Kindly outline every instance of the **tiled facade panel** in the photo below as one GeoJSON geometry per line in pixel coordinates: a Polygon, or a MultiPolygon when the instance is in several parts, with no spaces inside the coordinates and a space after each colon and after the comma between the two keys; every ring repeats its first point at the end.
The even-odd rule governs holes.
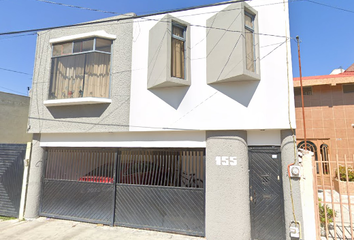
{"type": "MultiPolygon", "coordinates": [[[[342,159],[345,154],[350,161],[353,161],[354,149],[354,129],[351,124],[354,124],[354,93],[343,93],[342,89],[342,85],[337,85],[333,86],[329,85],[312,86],[312,95],[304,95],[306,134],[308,140],[314,140],[318,139],[329,143],[330,151],[332,159],[337,154],[342,159]]],[[[298,140],[304,138],[303,121],[301,103],[301,96],[295,96],[296,116],[297,129],[296,132],[298,140]]]]}

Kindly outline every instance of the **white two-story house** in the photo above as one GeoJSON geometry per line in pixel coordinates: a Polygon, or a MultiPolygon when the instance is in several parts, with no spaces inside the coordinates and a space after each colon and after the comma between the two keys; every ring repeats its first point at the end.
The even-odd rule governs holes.
{"type": "Polygon", "coordinates": [[[34,136],[25,217],[30,218],[42,216],[179,233],[205,237],[209,239],[289,239],[289,226],[295,215],[298,222],[302,220],[298,181],[288,179],[287,166],[294,162],[295,145],[294,131],[295,125],[290,45],[288,4],[257,0],[251,2],[227,2],[194,8],[141,16],[131,14],[40,32],[38,36],[28,128],[34,136]]]}

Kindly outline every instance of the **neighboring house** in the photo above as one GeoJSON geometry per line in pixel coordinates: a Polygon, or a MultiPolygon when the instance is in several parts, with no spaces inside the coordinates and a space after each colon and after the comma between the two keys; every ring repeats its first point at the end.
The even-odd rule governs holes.
{"type": "Polygon", "coordinates": [[[0,92],[0,112],[1,110],[0,119],[0,144],[25,144],[32,141],[32,134],[27,133],[27,126],[30,98],[25,96],[18,95],[2,92],[0,92]]]}
{"type": "Polygon", "coordinates": [[[292,87],[288,8],[287,3],[258,7],[266,1],[224,3],[138,17],[132,13],[76,26],[43,31],[38,34],[28,131],[34,135],[25,218],[42,216],[181,233],[215,239],[262,239],[289,239],[289,227],[294,215],[301,224],[302,218],[299,181],[288,180],[287,166],[294,162],[294,139],[292,130],[295,126],[295,113],[292,87]]]}
{"type": "MultiPolygon", "coordinates": [[[[307,145],[309,149],[314,152],[316,161],[323,161],[322,166],[317,164],[317,174],[321,173],[329,177],[330,171],[328,162],[331,158],[334,162],[338,157],[338,161],[344,164],[344,158],[347,158],[348,163],[353,163],[354,147],[354,64],[344,71],[335,70],[329,75],[303,77],[304,104],[307,145]]],[[[304,149],[304,134],[300,84],[300,78],[294,78],[294,89],[296,112],[297,131],[296,132],[298,146],[304,149]]],[[[331,173],[334,178],[334,168],[333,163],[331,173]]],[[[327,187],[330,183],[326,180],[327,187]]]]}
{"type": "Polygon", "coordinates": [[[32,141],[32,134],[27,133],[27,125],[30,101],[29,97],[2,92],[0,92],[0,216],[4,216],[19,217],[23,175],[24,175],[24,162],[26,150],[26,144],[32,141]]]}

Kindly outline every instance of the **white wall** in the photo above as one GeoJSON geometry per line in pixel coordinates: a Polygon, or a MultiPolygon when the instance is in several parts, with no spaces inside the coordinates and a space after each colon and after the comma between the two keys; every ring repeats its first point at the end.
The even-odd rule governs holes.
{"type": "Polygon", "coordinates": [[[206,84],[206,28],[197,26],[205,26],[206,20],[228,5],[224,5],[198,9],[170,14],[191,24],[191,87],[169,88],[154,90],[147,90],[148,47],[149,31],[163,15],[153,16],[135,20],[133,39],[133,52],[131,93],[130,116],[130,131],[150,131],[176,129],[196,129],[200,130],[233,129],[289,129],[289,112],[291,116],[292,127],[295,127],[290,42],[284,44],[274,50],[280,44],[285,41],[284,37],[267,36],[262,34],[289,36],[288,10],[287,3],[268,5],[268,3],[279,2],[275,0],[255,0],[247,3],[258,11],[260,35],[261,80],[257,82],[241,82],[215,85],[215,87],[206,84]],[[288,99],[290,99],[290,111],[288,111],[288,99]]]}
{"type": "Polygon", "coordinates": [[[281,135],[280,130],[250,130],[252,131],[247,131],[247,144],[250,146],[260,146],[258,145],[265,146],[280,146],[281,144],[281,135]]]}
{"type": "Polygon", "coordinates": [[[145,133],[147,132],[121,133],[81,133],[45,134],[41,134],[41,139],[40,146],[43,147],[144,147],[167,148],[171,147],[182,148],[206,148],[205,135],[204,131],[185,132],[179,131],[174,132],[153,132],[145,133]]]}

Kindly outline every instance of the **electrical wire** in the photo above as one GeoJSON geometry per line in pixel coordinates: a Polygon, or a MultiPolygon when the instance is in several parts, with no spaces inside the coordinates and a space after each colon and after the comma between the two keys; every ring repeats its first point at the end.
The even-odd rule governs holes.
{"type": "Polygon", "coordinates": [[[32,74],[27,73],[20,71],[9,69],[5,68],[1,68],[0,66],[0,70],[11,72],[21,74],[32,76],[32,74]]]}
{"type": "Polygon", "coordinates": [[[311,0],[305,0],[305,1],[315,4],[327,7],[338,10],[347,12],[352,13],[354,13],[354,11],[352,10],[347,9],[338,7],[335,6],[322,3],[311,0]]]}
{"type": "Polygon", "coordinates": [[[0,87],[2,89],[3,89],[16,93],[20,94],[25,96],[26,94],[22,92],[21,92],[11,89],[1,86],[0,87]]]}
{"type": "MultiPolygon", "coordinates": [[[[60,28],[71,27],[85,26],[95,24],[113,22],[118,22],[122,20],[142,19],[144,21],[159,21],[162,19],[152,19],[147,17],[151,16],[155,16],[157,15],[190,10],[198,8],[202,8],[206,7],[223,5],[241,2],[251,1],[249,0],[238,0],[236,1],[223,2],[219,3],[206,5],[180,9],[176,10],[157,13],[146,15],[137,16],[133,16],[132,17],[130,13],[127,18],[101,20],[76,24],[64,25],[51,27],[31,29],[0,33],[0,36],[7,35],[19,34],[23,33],[36,32],[56,29],[60,28]]],[[[228,30],[223,28],[208,27],[201,25],[191,25],[189,26],[197,27],[208,28],[227,31],[230,32],[241,32],[239,31],[228,30]]],[[[260,33],[254,32],[254,34],[266,36],[277,37],[285,38],[285,36],[275,35],[276,34],[260,33]]],[[[277,3],[267,4],[260,6],[266,6],[278,4],[281,2],[277,3]]],[[[41,1],[53,3],[58,4],[60,3],[57,3],[45,0],[41,0],[41,1]]],[[[290,2],[297,2],[301,0],[294,0],[290,2]]],[[[79,6],[75,6],[76,8],[80,8],[79,6]]],[[[189,15],[193,16],[196,14],[191,14],[189,15]]],[[[122,24],[127,23],[125,22],[121,22],[122,24]]],[[[90,8],[83,8],[87,10],[90,8]]],[[[92,9],[98,11],[98,9],[92,9]]],[[[120,14],[123,15],[125,14],[120,14]]]]}
{"type": "Polygon", "coordinates": [[[33,36],[37,34],[35,33],[27,33],[29,34],[16,35],[18,36],[14,35],[16,36],[4,37],[0,38],[0,40],[4,40],[14,38],[28,36],[33,36]]]}

